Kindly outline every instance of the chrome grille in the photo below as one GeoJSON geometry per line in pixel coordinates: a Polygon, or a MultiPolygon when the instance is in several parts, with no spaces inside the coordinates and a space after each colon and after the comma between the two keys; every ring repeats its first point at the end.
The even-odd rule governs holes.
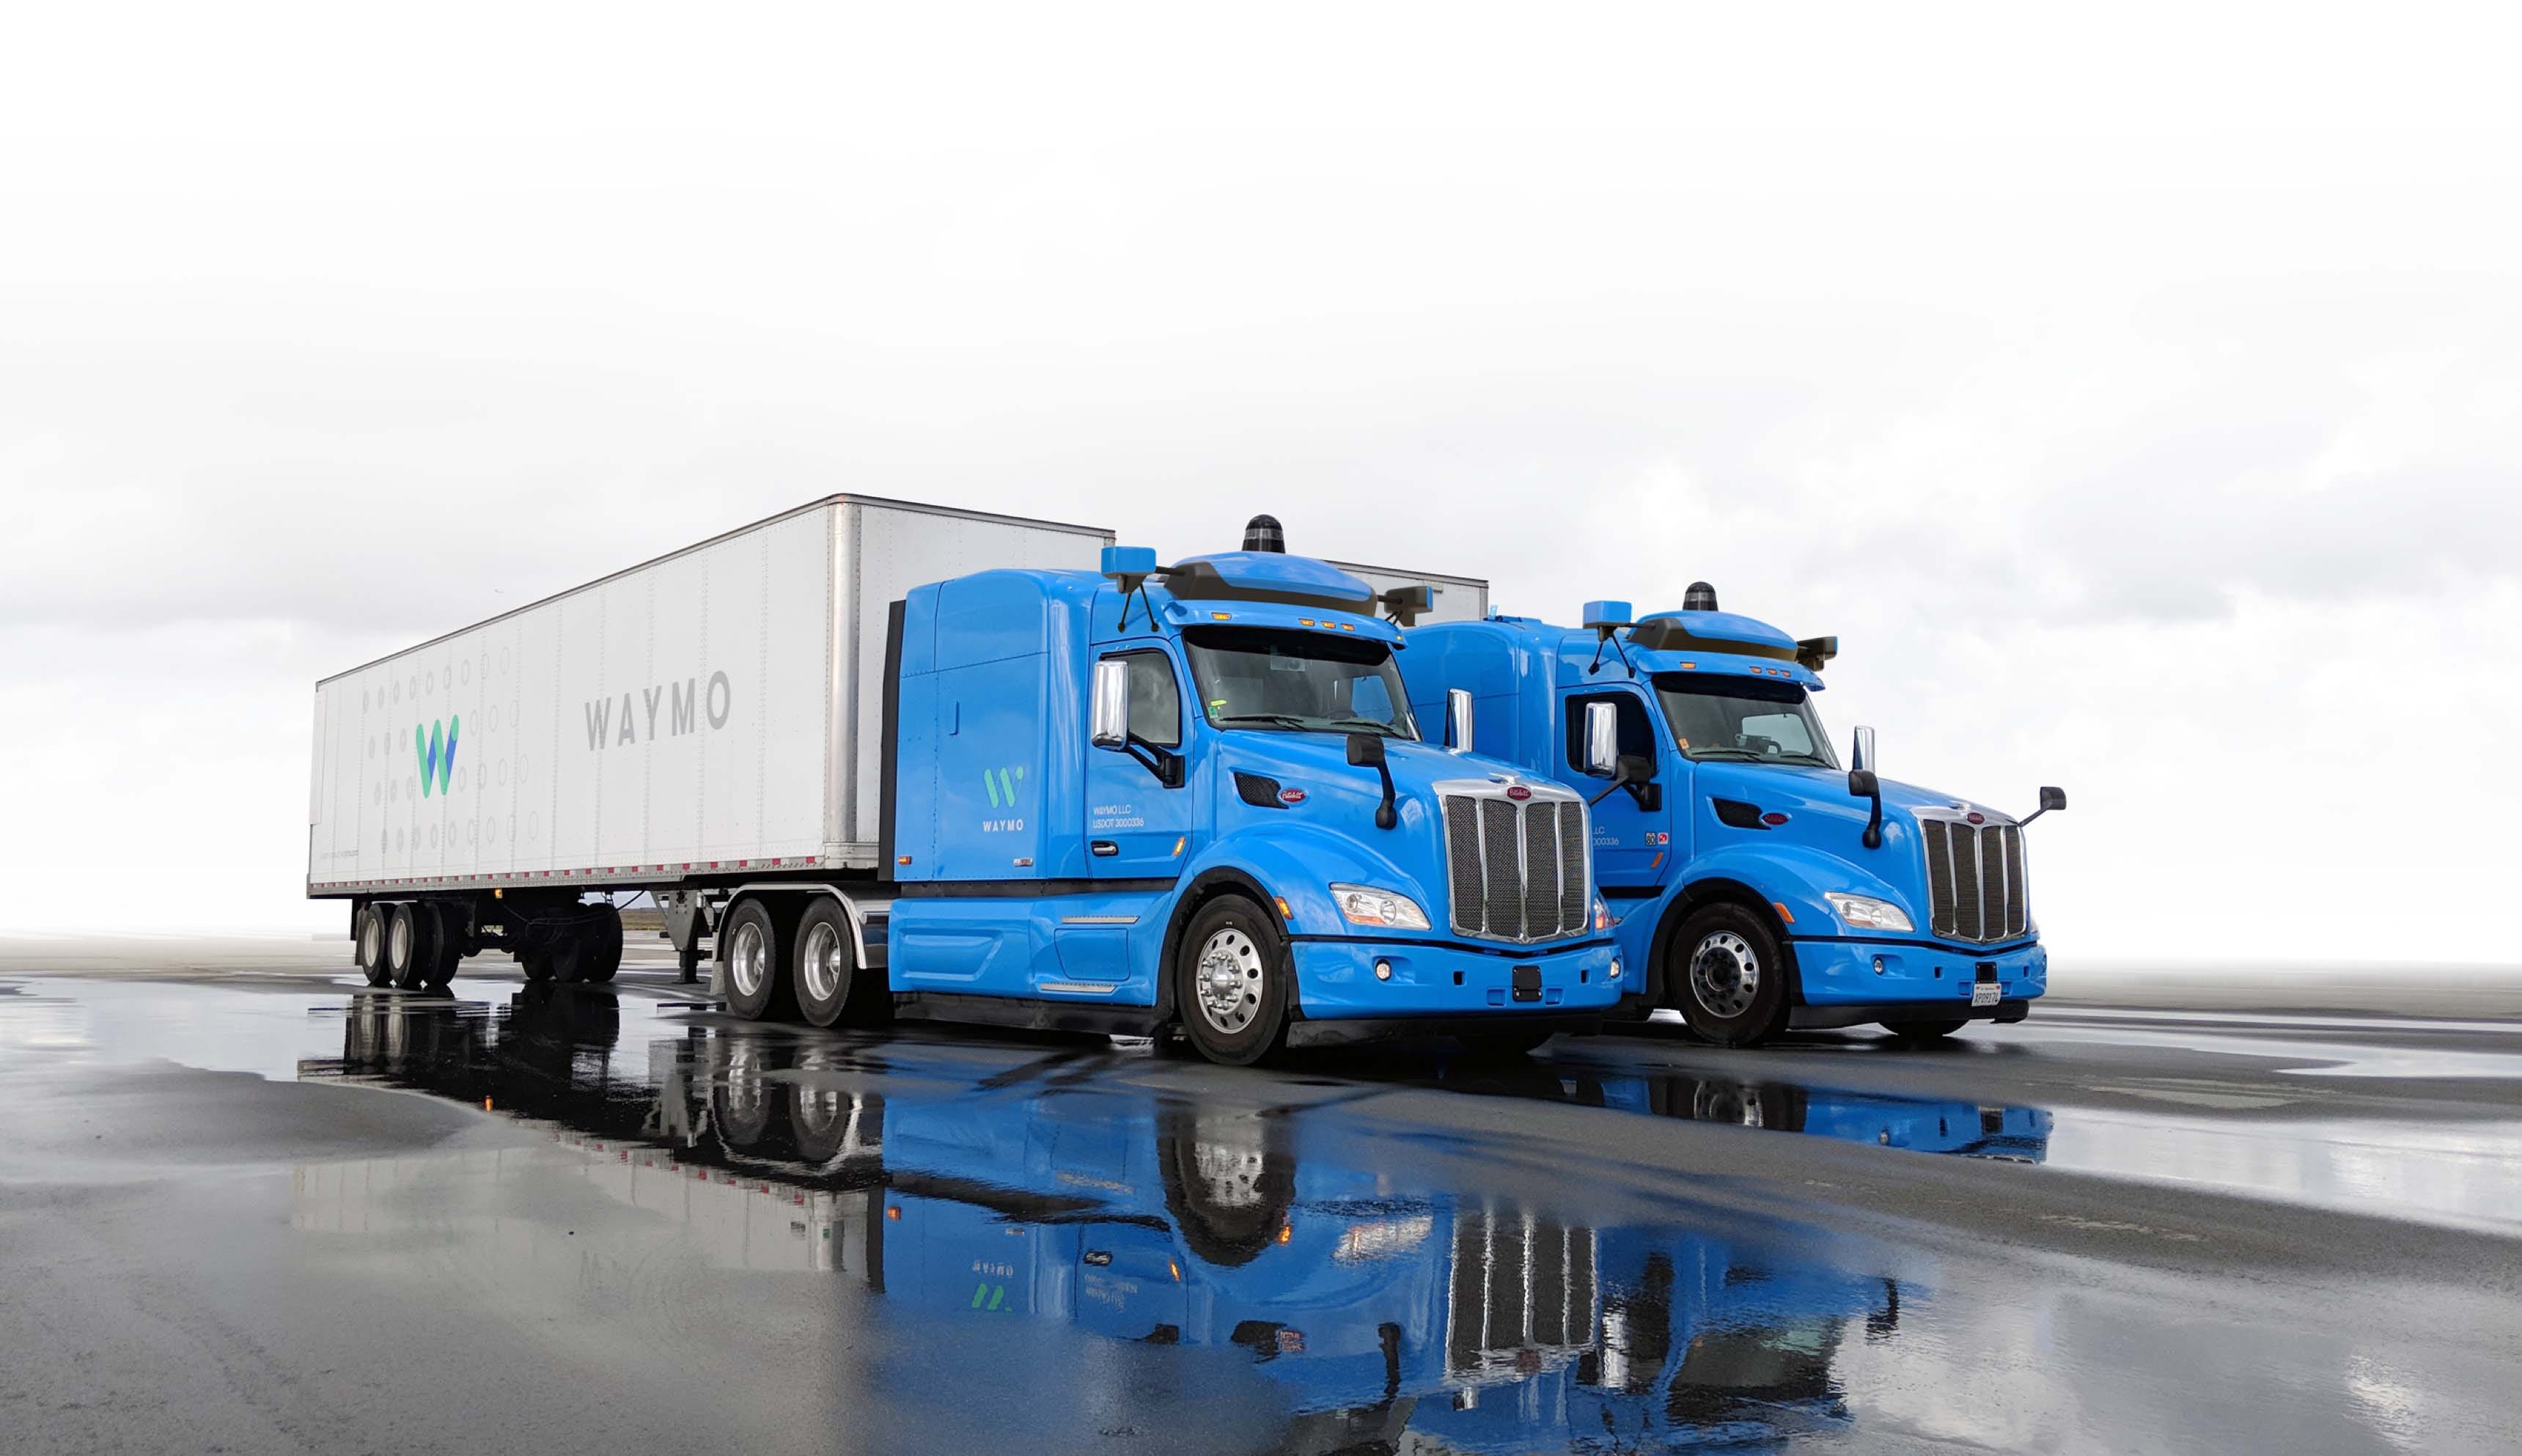
{"type": "Polygon", "coordinates": [[[1576,926],[1580,931],[1587,928],[1591,894],[1587,861],[1588,833],[1584,806],[1570,799],[1557,806],[1560,887],[1559,924],[1576,926]]]}
{"type": "Polygon", "coordinates": [[[1930,931],[1938,936],[1972,942],[1991,942],[2021,936],[2028,928],[2028,892],[2020,827],[2010,822],[1974,825],[1960,820],[1925,817],[1920,821],[1930,901],[1930,931]]]}
{"type": "Polygon", "coordinates": [[[1485,904],[1485,876],[1479,851],[1477,800],[1452,796],[1443,801],[1450,898],[1457,932],[1482,933],[1477,917],[1485,904]]]}
{"type": "Polygon", "coordinates": [[[1591,893],[1588,821],[1581,803],[1571,798],[1538,796],[1520,803],[1497,793],[1443,793],[1442,800],[1451,900],[1450,924],[1456,933],[1473,937],[1527,942],[1582,933],[1587,926],[1591,893]]]}

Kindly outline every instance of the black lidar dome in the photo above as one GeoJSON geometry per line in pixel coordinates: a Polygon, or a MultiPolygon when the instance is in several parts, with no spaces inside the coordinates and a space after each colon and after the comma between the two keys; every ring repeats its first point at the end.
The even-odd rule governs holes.
{"type": "Polygon", "coordinates": [[[1260,514],[1250,518],[1246,525],[1242,549],[1247,552],[1262,552],[1284,553],[1285,547],[1282,524],[1272,515],[1260,514]]]}
{"type": "Polygon", "coordinates": [[[1682,610],[1691,611],[1715,611],[1719,609],[1715,589],[1710,584],[1704,582],[1694,582],[1686,590],[1682,610]]]}

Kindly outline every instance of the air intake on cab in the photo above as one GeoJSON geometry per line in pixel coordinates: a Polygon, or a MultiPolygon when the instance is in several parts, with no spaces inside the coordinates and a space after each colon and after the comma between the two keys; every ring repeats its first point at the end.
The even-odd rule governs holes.
{"type": "Polygon", "coordinates": [[[1247,552],[1284,553],[1285,548],[1283,531],[1280,523],[1273,515],[1259,514],[1247,521],[1242,549],[1247,552]]]}
{"type": "Polygon", "coordinates": [[[1705,582],[1695,582],[1687,588],[1683,604],[1683,611],[1718,611],[1717,597],[1713,586],[1705,582]]]}

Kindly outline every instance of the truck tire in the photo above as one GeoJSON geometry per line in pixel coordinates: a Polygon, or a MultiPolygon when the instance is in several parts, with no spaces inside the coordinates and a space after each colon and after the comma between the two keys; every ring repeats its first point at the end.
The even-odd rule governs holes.
{"type": "Polygon", "coordinates": [[[397,902],[390,907],[386,939],[387,961],[392,986],[405,991],[421,989],[436,953],[434,932],[435,918],[425,907],[415,902],[397,902]]]}
{"type": "Polygon", "coordinates": [[[1947,1039],[1968,1024],[1968,1018],[1935,1018],[1879,1023],[1905,1044],[1916,1046],[1936,1045],[1947,1039]]]}
{"type": "Polygon", "coordinates": [[[724,933],[726,950],[725,991],[729,1012],[750,1020],[781,1019],[793,1009],[789,941],[768,904],[758,897],[745,900],[727,916],[724,933]]]}
{"type": "Polygon", "coordinates": [[[444,990],[453,979],[462,956],[461,936],[463,927],[461,912],[453,905],[439,903],[424,907],[425,916],[429,923],[432,955],[422,968],[421,983],[430,990],[444,990]]]}
{"type": "Polygon", "coordinates": [[[1720,902],[1701,908],[1686,918],[1671,941],[1668,994],[1692,1031],[1708,1042],[1725,1047],[1752,1047],[1771,1038],[1784,1024],[1788,1011],[1789,969],[1782,943],[1761,916],[1742,905],[1720,902]]]}
{"type": "Polygon", "coordinates": [[[518,955],[516,959],[527,981],[532,984],[548,983],[555,979],[556,971],[552,958],[548,950],[535,950],[518,955]]]}
{"type": "Polygon", "coordinates": [[[610,904],[598,904],[582,919],[579,926],[580,954],[578,962],[578,980],[583,983],[603,984],[613,981],[621,963],[625,940],[619,909],[610,904]]]}
{"type": "Polygon", "coordinates": [[[1278,928],[1256,905],[1238,895],[1219,895],[1194,913],[1178,945],[1174,966],[1176,1010],[1188,1040],[1207,1060],[1228,1065],[1251,1065],[1276,1053],[1284,1044],[1291,998],[1287,946],[1278,928]]]}
{"type": "Polygon", "coordinates": [[[359,911],[354,935],[354,960],[367,984],[373,988],[389,985],[391,973],[386,961],[386,919],[379,907],[369,906],[359,911]]]}
{"type": "Polygon", "coordinates": [[[846,1015],[857,993],[856,944],[849,919],[842,906],[829,898],[817,896],[799,917],[790,963],[795,967],[795,999],[801,1017],[817,1027],[831,1027],[846,1015]]]}

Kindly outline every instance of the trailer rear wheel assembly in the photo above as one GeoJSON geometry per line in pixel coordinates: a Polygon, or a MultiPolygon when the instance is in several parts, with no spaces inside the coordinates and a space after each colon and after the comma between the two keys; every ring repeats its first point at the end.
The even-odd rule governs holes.
{"type": "Polygon", "coordinates": [[[1232,1065],[1249,1065],[1275,1053],[1284,1043],[1289,1000],[1287,951],[1284,938],[1259,908],[1239,895],[1221,895],[1198,909],[1186,928],[1176,953],[1175,1005],[1188,1040],[1209,1060],[1232,1065]]]}
{"type": "Polygon", "coordinates": [[[1780,940],[1760,915],[1739,904],[1720,902],[1697,910],[1682,923],[1672,940],[1673,961],[1665,983],[1688,1026],[1701,1037],[1719,1046],[1750,1047],[1767,1040],[1783,1025],[1787,1014],[1789,969],[1780,940]]]}

